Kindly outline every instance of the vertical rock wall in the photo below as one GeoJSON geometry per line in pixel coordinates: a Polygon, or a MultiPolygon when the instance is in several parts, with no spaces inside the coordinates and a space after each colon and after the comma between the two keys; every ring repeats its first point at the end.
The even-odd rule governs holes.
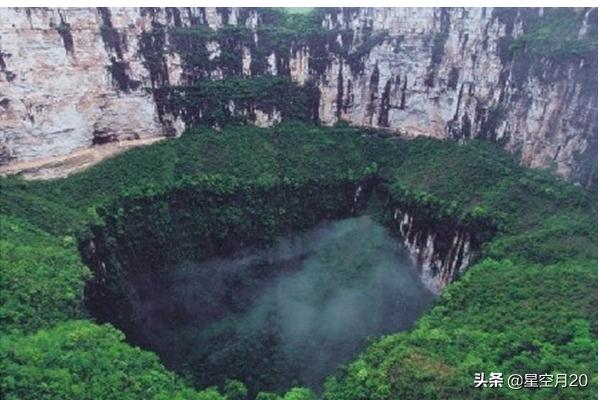
{"type": "Polygon", "coordinates": [[[150,94],[135,89],[148,79],[147,72],[136,55],[138,48],[137,37],[147,22],[132,9],[122,9],[113,17],[127,28],[119,32],[118,40],[125,43],[117,49],[112,48],[102,40],[103,17],[94,9],[71,9],[67,11],[56,9],[3,9],[0,13],[0,45],[2,56],[0,79],[0,159],[5,162],[11,159],[26,160],[45,156],[66,154],[76,149],[108,141],[140,138],[169,134],[168,129],[156,119],[155,105],[150,94]],[[119,82],[115,82],[109,68],[122,68],[127,78],[125,90],[119,90],[119,82]]]}
{"type": "Polygon", "coordinates": [[[473,243],[474,239],[468,230],[459,227],[438,229],[433,225],[421,226],[415,221],[419,219],[419,215],[397,208],[394,213],[394,219],[403,242],[419,271],[420,277],[425,286],[433,292],[439,294],[449,284],[459,277],[466,269],[478,251],[478,243],[473,243]]]}
{"type": "MultiPolygon", "coordinates": [[[[532,167],[553,166],[559,175],[573,178],[588,186],[594,182],[597,168],[597,65],[595,56],[562,58],[512,54],[513,40],[522,34],[527,24],[543,16],[543,10],[489,9],[482,8],[426,9],[395,8],[391,9],[357,9],[333,14],[324,23],[330,29],[350,29],[353,33],[353,47],[347,56],[335,58],[328,67],[320,85],[321,92],[320,117],[327,125],[343,120],[359,125],[386,128],[408,136],[420,135],[463,140],[485,138],[498,142],[510,151],[519,153],[523,164],[532,167]]],[[[597,26],[597,9],[579,12],[580,36],[586,35],[593,25],[597,26]]]]}
{"type": "MultiPolygon", "coordinates": [[[[523,164],[532,167],[552,167],[557,173],[586,185],[594,185],[597,174],[597,57],[585,56],[554,57],[514,51],[520,37],[550,11],[535,9],[439,8],[321,9],[322,31],[300,40],[304,31],[291,35],[262,29],[271,17],[268,10],[225,8],[113,8],[109,9],[5,8],[0,11],[0,163],[66,154],[76,149],[114,141],[181,134],[187,122],[205,120],[202,106],[182,111],[166,106],[163,88],[175,88],[213,79],[253,78],[259,75],[287,77],[297,84],[318,86],[318,118],[328,126],[342,120],[356,125],[380,128],[411,137],[420,135],[461,140],[487,138],[520,155],[523,164]],[[193,36],[174,38],[172,31],[191,29],[216,31],[223,37],[203,43],[193,36]]],[[[277,108],[260,109],[251,104],[230,101],[224,111],[266,127],[286,117],[277,108]]],[[[597,8],[573,11],[582,39],[597,31],[597,8]]]]}
{"type": "Polygon", "coordinates": [[[177,116],[160,113],[150,89],[164,85],[178,85],[182,83],[182,69],[180,57],[168,48],[169,43],[147,33],[159,28],[203,25],[215,30],[225,23],[237,23],[238,10],[230,11],[226,22],[222,13],[213,8],[157,9],[123,8],[2,8],[0,15],[0,163],[67,154],[78,149],[114,141],[131,140],[160,136],[177,136],[186,126],[177,116]]]}

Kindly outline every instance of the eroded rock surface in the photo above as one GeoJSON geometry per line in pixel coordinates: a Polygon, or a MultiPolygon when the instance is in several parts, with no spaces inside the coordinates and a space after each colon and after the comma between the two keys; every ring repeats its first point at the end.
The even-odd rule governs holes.
{"type": "MultiPolygon", "coordinates": [[[[314,84],[318,89],[318,119],[328,126],[342,120],[355,125],[382,128],[410,138],[419,135],[460,140],[487,138],[520,155],[523,164],[532,167],[552,167],[560,175],[589,186],[595,184],[597,173],[597,58],[587,56],[562,58],[514,54],[513,47],[522,33],[544,15],[541,9],[432,8],[332,9],[323,13],[324,40],[290,44],[289,51],[271,47],[259,29],[266,17],[255,9],[203,8],[71,8],[5,8],[0,10],[0,162],[5,164],[67,154],[79,149],[111,142],[179,135],[192,120],[203,118],[202,109],[185,112],[164,106],[160,89],[195,84],[203,80],[264,75],[286,76],[299,85],[314,84]],[[203,68],[192,68],[174,45],[170,32],[191,27],[224,31],[225,26],[248,29],[253,38],[227,47],[213,40],[200,49],[207,62],[203,68]]],[[[227,103],[227,112],[261,126],[272,126],[282,118],[282,111],[276,108],[261,109],[260,104],[238,103],[233,99],[227,103]]],[[[597,27],[597,9],[575,11],[581,38],[597,27]]]]}

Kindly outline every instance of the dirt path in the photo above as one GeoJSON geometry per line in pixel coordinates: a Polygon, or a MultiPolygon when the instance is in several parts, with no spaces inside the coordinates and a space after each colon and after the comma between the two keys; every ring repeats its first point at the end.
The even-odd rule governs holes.
{"type": "Polygon", "coordinates": [[[65,177],[71,174],[85,169],[105,159],[112,157],[129,149],[140,146],[151,144],[164,139],[164,137],[142,139],[111,143],[75,151],[66,155],[60,156],[40,158],[29,161],[23,161],[11,163],[0,167],[0,175],[12,175],[17,174],[22,176],[26,179],[49,179],[65,177]]]}

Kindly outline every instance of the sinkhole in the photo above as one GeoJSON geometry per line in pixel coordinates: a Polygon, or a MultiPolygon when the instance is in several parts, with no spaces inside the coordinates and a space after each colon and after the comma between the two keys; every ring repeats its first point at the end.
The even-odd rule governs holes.
{"type": "Polygon", "coordinates": [[[368,215],[322,222],[308,230],[282,235],[268,247],[246,247],[228,257],[210,257],[201,261],[184,260],[156,271],[134,268],[120,275],[119,291],[107,281],[101,290],[88,293],[87,303],[90,311],[99,320],[112,323],[124,331],[130,342],[157,353],[167,367],[190,379],[198,387],[221,385],[227,379],[239,379],[254,393],[261,391],[283,391],[295,385],[309,386],[318,392],[327,376],[335,373],[337,367],[350,361],[372,338],[408,329],[430,306],[434,295],[424,287],[412,262],[399,240],[390,236],[388,230],[368,215]]]}

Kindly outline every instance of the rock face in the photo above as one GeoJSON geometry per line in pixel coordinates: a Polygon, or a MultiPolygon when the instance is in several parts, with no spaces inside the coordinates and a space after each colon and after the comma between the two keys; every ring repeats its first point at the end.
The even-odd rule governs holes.
{"type": "MultiPolygon", "coordinates": [[[[1,159],[5,162],[12,159],[29,160],[45,156],[66,154],[76,149],[110,141],[131,139],[170,134],[169,128],[158,122],[152,97],[143,91],[118,90],[108,69],[113,53],[103,42],[101,33],[102,17],[96,10],[76,9],[65,11],[54,9],[4,9],[0,12],[0,29],[2,60],[0,78],[0,101],[1,159]]],[[[132,10],[122,9],[118,15],[127,29],[121,33],[127,37],[135,38],[144,27],[144,20],[132,10]]],[[[128,59],[131,79],[142,82],[148,79],[146,70],[139,61],[135,62],[136,42],[121,51],[124,59],[128,59]]]]}
{"type": "Polygon", "coordinates": [[[466,269],[476,254],[479,246],[476,242],[472,245],[473,238],[467,230],[458,228],[448,231],[447,226],[437,230],[435,225],[420,225],[414,221],[420,217],[398,208],[394,213],[394,219],[403,242],[415,264],[418,268],[421,280],[428,289],[437,294],[441,293],[444,288],[458,278],[466,269]]]}
{"type": "MultiPolygon", "coordinates": [[[[565,60],[511,54],[507,41],[523,32],[527,22],[543,11],[529,10],[529,14],[512,9],[491,10],[483,8],[427,9],[396,8],[392,9],[361,9],[350,12],[334,14],[326,23],[332,29],[350,28],[356,35],[367,30],[378,43],[359,59],[350,57],[338,58],[328,67],[321,84],[320,119],[328,125],[341,119],[359,125],[387,128],[411,136],[421,135],[464,140],[483,137],[500,143],[508,150],[520,153],[523,164],[530,167],[555,166],[559,175],[572,178],[588,185],[594,183],[597,166],[597,65],[594,57],[565,60]]],[[[580,35],[585,35],[593,23],[597,26],[597,10],[588,10],[580,14],[580,35]]]]}
{"type": "MultiPolygon", "coordinates": [[[[437,8],[329,9],[320,11],[320,34],[303,40],[269,36],[269,29],[260,29],[274,17],[267,10],[223,8],[4,9],[0,10],[0,155],[1,163],[69,153],[76,149],[109,142],[161,136],[178,136],[190,123],[220,124],[212,117],[224,114],[263,126],[273,125],[288,114],[273,103],[238,98],[235,88],[215,111],[210,104],[180,106],[190,98],[185,93],[172,97],[169,90],[216,80],[243,79],[250,81],[259,76],[279,75],[303,87],[311,85],[317,87],[313,116],[328,125],[344,120],[354,125],[382,128],[409,137],[421,135],[461,140],[487,138],[520,155],[523,165],[534,167],[553,167],[557,173],[588,186],[595,184],[597,173],[597,71],[596,52],[559,57],[530,50],[518,52],[524,41],[518,41],[546,17],[543,10],[531,9],[437,8]]],[[[585,40],[597,30],[597,9],[568,11],[571,24],[576,24],[578,38],[585,40]]],[[[202,92],[208,103],[216,96],[202,92]]]]}
{"type": "MultiPolygon", "coordinates": [[[[131,8],[91,9],[2,8],[0,14],[0,163],[29,160],[70,153],[74,150],[115,141],[142,139],[160,136],[178,136],[186,126],[181,119],[165,113],[159,114],[155,98],[147,89],[158,85],[177,85],[181,83],[182,71],[178,54],[169,54],[164,43],[159,44],[161,67],[165,73],[158,81],[144,54],[143,32],[151,31],[155,25],[172,26],[183,24],[201,23],[215,29],[223,25],[221,15],[214,9],[191,9],[178,11],[174,9],[150,10],[131,8]]],[[[260,114],[259,123],[273,124],[268,115],[278,118],[277,113],[260,114]]]]}

